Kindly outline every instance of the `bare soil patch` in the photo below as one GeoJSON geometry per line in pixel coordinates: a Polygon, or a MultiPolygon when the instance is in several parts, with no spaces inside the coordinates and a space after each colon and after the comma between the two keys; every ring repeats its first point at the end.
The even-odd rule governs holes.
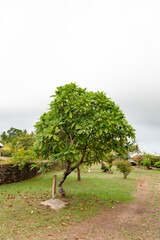
{"type": "Polygon", "coordinates": [[[152,193],[151,191],[153,182],[151,181],[150,177],[146,177],[139,180],[137,185],[137,189],[134,195],[135,196],[135,200],[129,203],[120,204],[116,204],[113,208],[95,217],[86,220],[82,222],[75,225],[69,226],[65,229],[59,233],[57,232],[55,233],[51,232],[39,239],[44,239],[49,240],[53,239],[62,240],[66,239],[67,240],[103,240],[107,239],[122,240],[136,240],[140,239],[147,240],[160,240],[160,220],[159,216],[160,212],[159,202],[160,196],[158,189],[152,193]]]}

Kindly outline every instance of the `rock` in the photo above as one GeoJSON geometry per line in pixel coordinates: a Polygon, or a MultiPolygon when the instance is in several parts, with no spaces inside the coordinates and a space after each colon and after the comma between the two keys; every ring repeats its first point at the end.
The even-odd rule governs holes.
{"type": "Polygon", "coordinates": [[[55,210],[59,210],[67,206],[69,204],[59,199],[50,199],[42,202],[41,201],[41,205],[48,206],[49,206],[53,209],[55,210]]]}

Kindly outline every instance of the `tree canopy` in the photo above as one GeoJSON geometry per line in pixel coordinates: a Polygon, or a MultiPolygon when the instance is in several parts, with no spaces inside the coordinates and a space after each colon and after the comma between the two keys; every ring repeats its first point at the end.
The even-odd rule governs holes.
{"type": "Polygon", "coordinates": [[[20,136],[23,132],[22,130],[11,127],[7,132],[4,131],[1,135],[1,137],[2,141],[6,142],[10,142],[15,138],[20,136]]]}
{"type": "Polygon", "coordinates": [[[35,125],[37,136],[36,147],[36,151],[38,155],[46,159],[50,157],[55,161],[59,161],[66,164],[66,169],[58,185],[60,195],[64,196],[65,194],[62,184],[66,178],[71,172],[82,164],[88,164],[90,165],[103,159],[104,155],[113,151],[117,153],[122,154],[126,152],[135,136],[134,130],[131,125],[129,125],[124,115],[118,106],[109,98],[108,98],[104,92],[96,92],[88,91],[79,87],[73,83],[58,87],[54,96],[50,96],[54,99],[51,101],[49,110],[41,116],[39,121],[35,125]]]}

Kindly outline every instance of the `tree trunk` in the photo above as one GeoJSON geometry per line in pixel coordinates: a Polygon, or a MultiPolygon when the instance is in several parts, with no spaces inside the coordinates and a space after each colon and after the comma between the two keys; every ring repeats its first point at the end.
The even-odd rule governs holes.
{"type": "Polygon", "coordinates": [[[126,173],[124,173],[124,179],[126,179],[128,174],[126,173]]]}
{"type": "Polygon", "coordinates": [[[78,165],[77,170],[77,175],[78,181],[82,181],[81,180],[80,167],[78,165]]]}
{"type": "Polygon", "coordinates": [[[62,185],[66,178],[71,172],[67,167],[67,170],[63,173],[62,177],[58,183],[58,187],[59,195],[63,197],[67,196],[66,195],[66,194],[65,190],[64,190],[62,185]]]}
{"type": "MultiPolygon", "coordinates": [[[[83,162],[85,155],[85,154],[87,147],[87,142],[86,142],[83,152],[81,160],[74,166],[71,167],[71,163],[69,160],[68,165],[66,171],[64,172],[62,177],[58,183],[58,187],[59,193],[60,196],[65,197],[66,195],[66,193],[62,186],[63,183],[69,174],[77,168],[78,169],[79,167],[83,162]]],[[[80,174],[80,169],[79,172],[80,174]]]]}

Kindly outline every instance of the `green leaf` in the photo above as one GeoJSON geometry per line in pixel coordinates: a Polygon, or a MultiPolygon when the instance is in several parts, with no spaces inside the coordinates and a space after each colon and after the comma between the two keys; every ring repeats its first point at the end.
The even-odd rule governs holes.
{"type": "Polygon", "coordinates": [[[79,125],[76,125],[76,129],[75,127],[76,130],[83,128],[79,125]]]}
{"type": "Polygon", "coordinates": [[[105,133],[108,133],[108,129],[105,129],[105,133]]]}
{"type": "Polygon", "coordinates": [[[75,125],[75,123],[72,123],[72,129],[75,125]]]}
{"type": "Polygon", "coordinates": [[[110,110],[107,110],[106,116],[107,114],[107,116],[110,115],[110,110]]]}
{"type": "Polygon", "coordinates": [[[72,118],[72,112],[69,112],[69,117],[72,118]]]}
{"type": "Polygon", "coordinates": [[[84,130],[82,129],[78,131],[77,134],[80,134],[84,132],[84,130]]]}
{"type": "Polygon", "coordinates": [[[57,141],[59,141],[59,137],[55,135],[53,135],[53,139],[57,141]]]}

